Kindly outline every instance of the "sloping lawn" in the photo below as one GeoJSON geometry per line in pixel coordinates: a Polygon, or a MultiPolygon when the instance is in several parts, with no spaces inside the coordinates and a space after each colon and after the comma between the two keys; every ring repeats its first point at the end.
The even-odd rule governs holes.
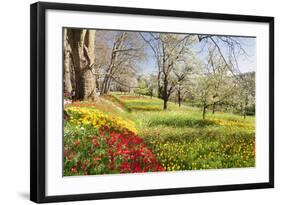
{"type": "Polygon", "coordinates": [[[168,103],[168,110],[162,110],[163,103],[160,99],[128,94],[115,93],[102,97],[100,101],[93,104],[86,102],[72,104],[65,108],[71,117],[65,123],[64,135],[65,153],[65,175],[100,174],[157,171],[170,171],[225,168],[255,167],[255,117],[249,117],[245,119],[237,115],[226,113],[207,114],[206,119],[202,119],[201,109],[185,106],[179,107],[173,103],[168,103]]]}

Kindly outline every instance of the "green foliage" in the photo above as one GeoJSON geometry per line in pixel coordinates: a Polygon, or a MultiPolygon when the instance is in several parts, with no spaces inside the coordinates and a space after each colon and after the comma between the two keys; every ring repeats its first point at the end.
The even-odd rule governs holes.
{"type": "Polygon", "coordinates": [[[254,116],[255,114],[255,105],[253,105],[251,106],[246,108],[246,115],[249,115],[254,116]]]}
{"type": "Polygon", "coordinates": [[[148,85],[144,79],[139,79],[138,82],[138,88],[135,89],[134,92],[141,95],[150,95],[150,90],[148,85]]]}

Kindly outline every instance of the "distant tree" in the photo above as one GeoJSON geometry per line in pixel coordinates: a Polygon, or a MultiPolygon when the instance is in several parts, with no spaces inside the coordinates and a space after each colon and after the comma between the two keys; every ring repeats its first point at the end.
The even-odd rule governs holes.
{"type": "Polygon", "coordinates": [[[163,33],[144,33],[140,32],[140,35],[147,44],[149,45],[153,52],[155,58],[157,62],[158,70],[157,78],[158,96],[159,98],[163,99],[163,109],[166,110],[168,101],[171,95],[174,91],[176,87],[176,82],[172,80],[173,71],[175,68],[177,62],[182,61],[187,53],[190,49],[190,45],[195,41],[192,35],[186,35],[163,33]]]}
{"type": "Polygon", "coordinates": [[[156,75],[152,73],[153,74],[151,74],[147,77],[148,91],[151,98],[155,95],[156,95],[157,83],[157,77],[156,75]]]}
{"type": "Polygon", "coordinates": [[[207,109],[211,109],[214,114],[217,106],[228,106],[231,98],[234,94],[237,89],[237,80],[229,74],[229,72],[225,63],[221,56],[217,54],[215,49],[212,47],[208,48],[207,64],[203,66],[202,72],[199,77],[196,78],[196,86],[193,92],[202,107],[202,116],[204,120],[206,116],[207,109]]]}
{"type": "Polygon", "coordinates": [[[234,105],[239,112],[241,116],[243,116],[245,120],[247,114],[255,115],[255,73],[253,72],[249,72],[247,73],[241,74],[239,84],[237,88],[237,93],[234,97],[234,105]]]}
{"type": "Polygon", "coordinates": [[[204,44],[208,46],[212,45],[212,46],[224,62],[226,67],[232,75],[234,77],[238,79],[240,78],[241,71],[240,70],[239,65],[237,60],[239,56],[244,55],[244,56],[248,56],[247,52],[244,49],[244,47],[241,38],[237,37],[227,36],[222,36],[214,35],[206,34],[208,35],[202,34],[198,34],[197,37],[199,41],[199,43],[204,44]]]}
{"type": "MultiPolygon", "coordinates": [[[[118,79],[123,78],[127,79],[133,76],[136,72],[137,62],[141,61],[144,57],[143,46],[142,41],[139,41],[138,36],[133,32],[114,31],[116,32],[108,31],[99,31],[100,39],[103,43],[103,45],[100,49],[100,57],[101,59],[96,62],[96,67],[99,67],[98,71],[103,73],[101,85],[99,86],[102,94],[108,93],[113,82],[118,83],[118,79]],[[125,76],[127,72],[129,75],[125,76]],[[102,59],[106,58],[106,60],[102,59]]],[[[122,84],[126,84],[126,82],[122,82],[122,84]]],[[[128,84],[128,90],[130,87],[128,84]]]]}
{"type": "Polygon", "coordinates": [[[140,76],[139,75],[138,81],[138,85],[136,89],[135,88],[135,93],[139,94],[140,95],[149,95],[149,89],[148,84],[145,78],[146,77],[140,76]]]}
{"type": "Polygon", "coordinates": [[[193,52],[188,52],[187,54],[182,60],[175,63],[175,67],[173,70],[173,80],[175,83],[176,84],[175,89],[175,99],[180,107],[182,102],[187,94],[191,91],[189,89],[190,87],[190,82],[188,77],[192,75],[198,66],[197,58],[193,52]]]}

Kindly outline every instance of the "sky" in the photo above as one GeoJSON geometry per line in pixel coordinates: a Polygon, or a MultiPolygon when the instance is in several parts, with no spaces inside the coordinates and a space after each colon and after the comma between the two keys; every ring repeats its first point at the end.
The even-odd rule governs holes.
{"type": "MultiPolygon", "coordinates": [[[[237,56],[237,63],[239,67],[240,72],[242,73],[255,71],[256,69],[256,38],[254,37],[233,37],[234,39],[239,41],[241,44],[246,54],[241,55],[237,56]]],[[[151,49],[148,47],[146,50],[147,58],[146,62],[143,62],[140,64],[141,72],[144,73],[148,74],[152,72],[156,72],[157,70],[156,60],[151,49]]],[[[192,50],[196,53],[197,58],[204,62],[205,60],[206,62],[207,54],[207,49],[203,47],[202,41],[201,43],[197,43],[192,46],[192,50]]],[[[228,54],[228,49],[226,45],[224,44],[219,44],[220,47],[224,55],[227,56],[228,54]]]]}
{"type": "MultiPolygon", "coordinates": [[[[239,42],[243,48],[246,54],[241,55],[237,55],[237,62],[239,69],[240,72],[242,73],[254,71],[256,70],[256,38],[254,37],[234,37],[232,36],[233,39],[239,41],[239,42]]],[[[140,61],[138,65],[138,68],[139,74],[147,74],[156,73],[158,69],[157,66],[156,59],[151,48],[147,45],[145,49],[146,56],[146,60],[140,61]]],[[[193,44],[191,48],[196,55],[198,60],[206,64],[207,54],[208,56],[208,50],[206,45],[204,48],[204,39],[202,42],[198,42],[194,44],[193,44]]],[[[221,42],[223,41],[216,41],[219,46],[224,56],[227,57],[229,52],[228,51],[228,46],[224,43],[221,42]]],[[[113,43],[111,34],[106,40],[109,46],[111,47],[113,43]]],[[[104,31],[115,32],[121,32],[119,31],[114,31],[106,30],[104,31]]],[[[145,35],[146,35],[146,32],[141,32],[145,35]]]]}

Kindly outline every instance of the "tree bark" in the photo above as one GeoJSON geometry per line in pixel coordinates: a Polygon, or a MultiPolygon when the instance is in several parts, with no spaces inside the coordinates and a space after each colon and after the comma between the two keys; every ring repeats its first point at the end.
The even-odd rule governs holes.
{"type": "Polygon", "coordinates": [[[244,119],[246,119],[247,111],[248,101],[248,97],[246,93],[244,105],[243,114],[244,119]]]}
{"type": "Polygon", "coordinates": [[[169,101],[164,99],[163,108],[165,110],[167,110],[167,102],[169,101]]]}
{"type": "Polygon", "coordinates": [[[111,84],[112,82],[112,78],[109,78],[107,85],[106,92],[107,94],[110,90],[111,84]]]}
{"type": "Polygon", "coordinates": [[[157,94],[158,98],[161,98],[161,91],[160,78],[161,74],[159,70],[157,76],[157,94]]]}
{"type": "Polygon", "coordinates": [[[206,113],[206,109],[207,107],[205,102],[203,106],[203,110],[202,117],[203,115],[203,120],[205,120],[206,113]]]}
{"type": "Polygon", "coordinates": [[[93,73],[93,65],[95,58],[94,59],[95,36],[95,30],[77,29],[71,29],[71,44],[75,74],[76,90],[75,95],[75,99],[80,100],[95,100],[96,96],[96,90],[95,92],[96,86],[95,77],[93,73]]]}
{"type": "Polygon", "coordinates": [[[107,73],[104,77],[102,84],[101,90],[101,94],[105,94],[106,92],[107,82],[108,80],[107,73]]]}
{"type": "Polygon", "coordinates": [[[72,90],[71,76],[70,61],[70,50],[69,43],[67,41],[67,30],[65,27],[64,32],[64,92],[70,94],[72,90]]]}
{"type": "Polygon", "coordinates": [[[215,114],[216,108],[216,103],[214,102],[212,106],[212,114],[215,114]]]}
{"type": "Polygon", "coordinates": [[[163,93],[161,94],[163,98],[164,103],[163,105],[163,109],[166,110],[167,108],[167,104],[169,96],[168,95],[168,82],[167,77],[165,74],[163,81],[163,93]]]}
{"type": "Polygon", "coordinates": [[[102,85],[101,94],[105,94],[109,91],[112,79],[113,76],[116,71],[118,64],[117,66],[120,57],[120,53],[124,46],[124,43],[126,38],[128,34],[127,32],[123,32],[115,41],[113,44],[110,62],[110,64],[106,72],[102,85]]]}
{"type": "Polygon", "coordinates": [[[180,108],[181,106],[181,91],[179,87],[178,92],[178,104],[180,108]]]}

